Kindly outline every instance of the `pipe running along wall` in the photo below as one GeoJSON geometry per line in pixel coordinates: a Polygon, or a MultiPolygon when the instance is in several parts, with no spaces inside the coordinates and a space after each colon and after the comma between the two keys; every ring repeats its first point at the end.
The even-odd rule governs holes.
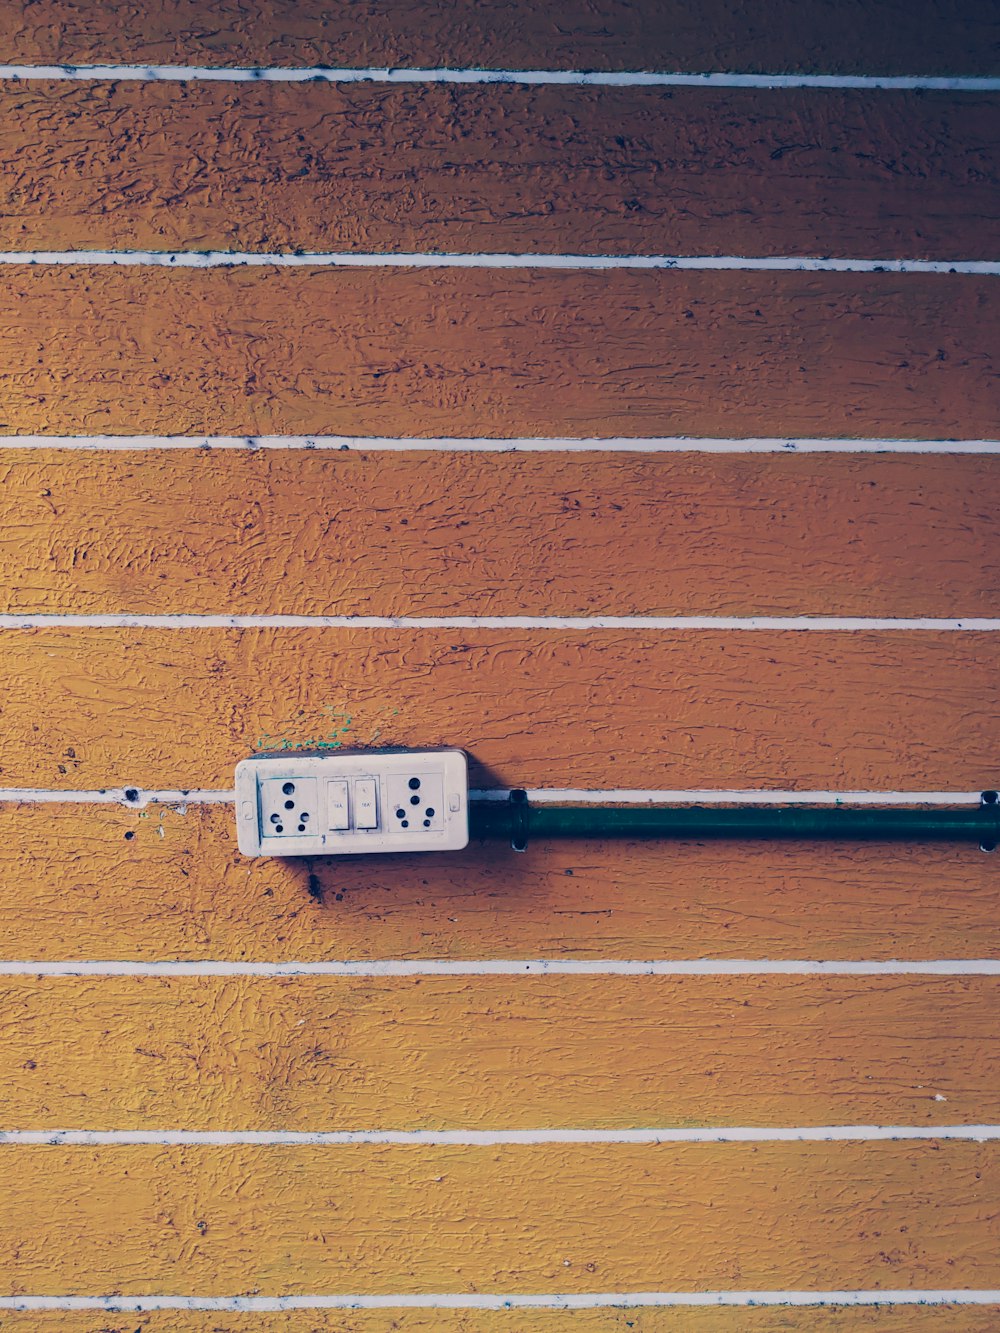
{"type": "Polygon", "coordinates": [[[524,850],[530,838],[588,837],[667,838],[789,838],[808,839],[978,841],[984,850],[993,850],[1000,841],[1000,803],[997,792],[984,792],[979,806],[955,808],[842,807],[820,808],[777,805],[734,808],[687,806],[583,806],[531,805],[524,790],[514,790],[506,802],[470,801],[470,831],[472,838],[509,837],[514,848],[524,850]]]}

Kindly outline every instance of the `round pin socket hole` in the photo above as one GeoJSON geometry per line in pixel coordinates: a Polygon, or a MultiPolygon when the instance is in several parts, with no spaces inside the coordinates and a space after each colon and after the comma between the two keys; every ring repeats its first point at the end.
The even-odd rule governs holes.
{"type": "Polygon", "coordinates": [[[280,834],[284,831],[282,824],[277,824],[275,827],[275,832],[280,834]]]}
{"type": "Polygon", "coordinates": [[[288,800],[284,803],[284,807],[286,810],[290,810],[294,808],[294,803],[292,800],[288,800]]]}
{"type": "Polygon", "coordinates": [[[435,810],[431,807],[427,807],[425,810],[425,814],[429,820],[435,816],[435,810]]]}
{"type": "Polygon", "coordinates": [[[401,827],[405,828],[409,828],[409,821],[405,819],[401,823],[401,827]]]}
{"type": "Polygon", "coordinates": [[[420,785],[420,778],[413,777],[409,779],[408,785],[411,790],[415,790],[419,789],[420,785]]]}
{"type": "Polygon", "coordinates": [[[306,822],[309,817],[308,812],[302,812],[300,815],[300,821],[306,822]]]}
{"type": "Polygon", "coordinates": [[[280,821],[280,817],[276,814],[272,814],[270,817],[270,822],[273,824],[278,824],[280,821]]]}
{"type": "Polygon", "coordinates": [[[284,783],[282,787],[283,794],[289,795],[293,793],[295,789],[294,783],[289,781],[284,783]]]}
{"type": "Polygon", "coordinates": [[[398,808],[395,813],[398,819],[405,819],[405,812],[402,808],[398,808]]]}
{"type": "Polygon", "coordinates": [[[423,821],[424,827],[430,827],[431,822],[428,818],[423,821]]]}
{"type": "Polygon", "coordinates": [[[304,823],[299,823],[298,827],[298,831],[300,832],[304,832],[306,827],[304,823]]]}

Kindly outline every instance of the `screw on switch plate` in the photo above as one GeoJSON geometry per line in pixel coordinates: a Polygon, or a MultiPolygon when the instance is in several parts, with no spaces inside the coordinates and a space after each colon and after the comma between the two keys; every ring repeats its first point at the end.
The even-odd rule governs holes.
{"type": "Polygon", "coordinates": [[[468,778],[466,754],[458,749],[438,750],[400,750],[279,753],[243,760],[236,769],[237,828],[240,851],[249,856],[301,856],[461,849],[468,843],[468,778]]]}

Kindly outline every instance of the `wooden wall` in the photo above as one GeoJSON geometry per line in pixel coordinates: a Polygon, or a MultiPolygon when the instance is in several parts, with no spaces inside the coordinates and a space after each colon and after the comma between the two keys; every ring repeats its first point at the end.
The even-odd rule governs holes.
{"type": "Polygon", "coordinates": [[[2,2],[0,60],[12,65],[173,64],[832,74],[840,87],[283,82],[50,77],[0,80],[0,250],[41,254],[0,270],[0,569],[3,590],[0,784],[1,1129],[23,1137],[0,1147],[0,1329],[14,1333],[430,1333],[845,1333],[982,1333],[1000,1326],[998,975],[1000,920],[997,862],[974,847],[567,843],[424,857],[281,863],[240,859],[225,794],[237,759],[269,744],[464,745],[479,788],[970,793],[997,785],[997,633],[952,624],[997,614],[998,454],[943,444],[996,436],[997,273],[630,268],[101,266],[50,262],[58,250],[418,253],[997,260],[996,91],[848,87],[851,75],[984,76],[997,71],[997,25],[982,4],[567,0],[550,3],[155,3],[2,2]],[[614,1308],[622,1293],[884,1291],[882,1306],[614,1308]],[[427,1309],[237,1311],[228,1297],[428,1297],[427,1309]],[[244,1143],[235,1134],[453,1130],[455,1143],[244,1143]],[[433,1296],[605,1294],[591,1309],[450,1310],[433,1296]],[[219,1297],[218,1310],[74,1310],[69,1297],[219,1297]],[[628,1143],[619,1130],[774,1130],[764,1141],[628,1143]],[[899,1292],[993,1292],[994,1304],[902,1305],[899,1292]],[[469,962],[470,974],[384,975],[380,962],[469,962]],[[985,1138],[891,1138],[878,1127],[976,1127],[985,1138]],[[580,972],[491,972],[476,964],[579,960],[580,972]],[[276,964],[357,962],[361,974],[279,975],[276,964]],[[750,628],[754,616],[847,618],[837,626],[750,628]],[[511,1131],[581,1130],[581,1142],[494,1142],[511,1131]],[[842,440],[825,451],[740,445],[751,438],[842,440]],[[126,1142],[29,1142],[59,1130],[119,1133],[126,1142]],[[854,1140],[781,1137],[823,1126],[867,1126],[854,1140]],[[360,437],[346,447],[285,448],[310,435],[360,437]],[[726,974],[674,968],[696,960],[748,963],[726,974]],[[923,450],[873,451],[866,442],[931,441],[923,450]],[[53,1297],[48,1310],[10,1309],[19,1296],[53,1297]],[[171,1142],[184,1130],[219,1134],[217,1143],[171,1142]],[[884,968],[946,959],[941,974],[884,968]],[[551,440],[527,451],[494,445],[525,436],[551,440]],[[430,624],[364,624],[362,618],[429,618],[430,624]]]}

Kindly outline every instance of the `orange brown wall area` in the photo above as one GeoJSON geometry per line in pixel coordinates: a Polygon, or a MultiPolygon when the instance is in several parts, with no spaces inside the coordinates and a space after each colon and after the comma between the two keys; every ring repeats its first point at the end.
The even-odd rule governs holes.
{"type": "Polygon", "coordinates": [[[552,3],[156,4],[0,3],[0,106],[0,728],[0,1132],[2,1333],[431,1333],[845,1333],[985,1333],[1000,1326],[999,896],[996,860],[973,846],[562,842],[419,857],[250,861],[239,858],[227,795],[238,759],[273,746],[465,746],[475,788],[668,793],[866,793],[960,800],[997,785],[998,447],[997,23],[985,4],[559,0],[552,3]],[[620,73],[618,82],[396,82],[387,68],[620,73]],[[371,70],[370,80],[180,79],[174,67],[371,70]],[[681,1299],[701,1292],[834,1293],[824,1305],[700,1308],[681,1299]],[[411,262],[225,265],[205,254],[417,256],[411,262]],[[447,1300],[526,1296],[553,1298],[548,1308],[449,1309],[447,1300]],[[423,1308],[323,1309],[342,1295],[423,1301],[423,1308]],[[899,1292],[985,1292],[981,1303],[900,1304],[899,1292]],[[189,1297],[191,1308],[114,1310],[114,1298],[189,1297]],[[646,84],[643,71],[756,78],[646,84]],[[502,255],[585,257],[559,267],[502,264],[502,255]],[[493,969],[527,960],[580,963],[578,971],[493,969]],[[647,256],[704,259],[702,267],[622,264],[647,256]],[[129,263],[55,262],[76,249],[129,263]],[[835,1294],[882,1292],[885,1304],[852,1305],[835,1294]],[[627,1302],[643,1291],[681,1298],[677,1306],[627,1302]],[[410,976],[396,963],[469,964],[410,976]],[[290,1296],[304,1309],[238,1308],[290,1296]],[[79,65],[134,67],[79,78],[79,65]]]}

